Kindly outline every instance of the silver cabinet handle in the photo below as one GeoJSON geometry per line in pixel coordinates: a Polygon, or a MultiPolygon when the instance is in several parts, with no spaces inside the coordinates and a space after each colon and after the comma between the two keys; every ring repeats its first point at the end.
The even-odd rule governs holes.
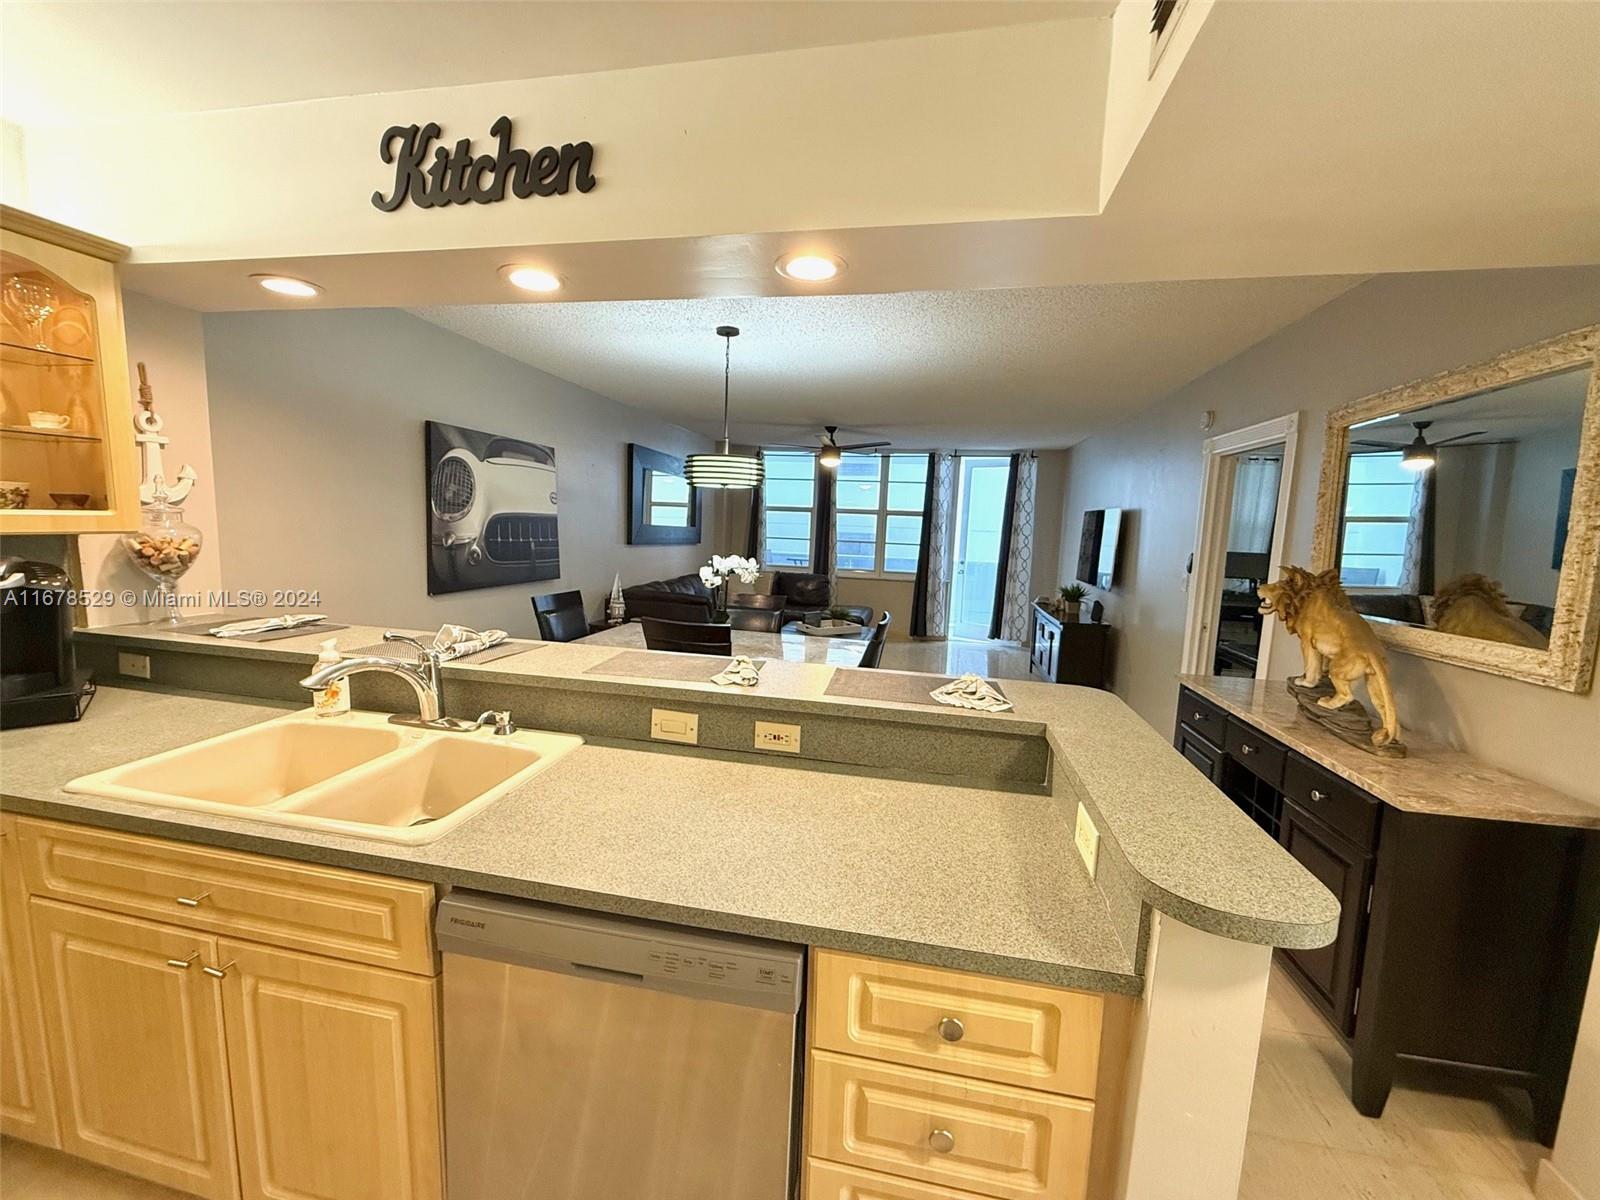
{"type": "Polygon", "coordinates": [[[234,961],[230,961],[221,967],[203,966],[202,969],[205,974],[217,979],[224,979],[228,971],[235,966],[234,961]]]}
{"type": "Polygon", "coordinates": [[[1246,755],[1252,754],[1256,752],[1256,748],[1249,744],[1241,744],[1241,752],[1246,755]]]}
{"type": "Polygon", "coordinates": [[[928,1146],[937,1153],[944,1154],[952,1152],[955,1147],[955,1137],[948,1129],[936,1128],[930,1134],[928,1138],[928,1146]]]}
{"type": "Polygon", "coordinates": [[[1314,802],[1321,802],[1326,799],[1325,794],[1319,790],[1313,788],[1310,792],[1310,799],[1314,802]]]}
{"type": "Polygon", "coordinates": [[[959,1042],[964,1036],[964,1024],[960,1019],[952,1016],[944,1016],[939,1022],[937,1028],[942,1039],[951,1043],[959,1042]]]}
{"type": "Polygon", "coordinates": [[[198,908],[203,901],[208,898],[210,894],[208,890],[200,892],[198,895],[192,897],[184,896],[175,897],[177,903],[183,906],[193,908],[198,908]]]}
{"type": "Polygon", "coordinates": [[[195,952],[184,959],[167,959],[167,965],[179,969],[188,969],[199,956],[199,952],[195,952]]]}
{"type": "Polygon", "coordinates": [[[1192,714],[1191,720],[1198,722],[1204,719],[1204,714],[1198,711],[1197,711],[1192,714]]]}

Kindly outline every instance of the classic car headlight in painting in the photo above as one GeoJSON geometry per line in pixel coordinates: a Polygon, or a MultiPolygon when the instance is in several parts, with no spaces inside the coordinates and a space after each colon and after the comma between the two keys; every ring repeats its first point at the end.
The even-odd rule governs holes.
{"type": "Polygon", "coordinates": [[[428,591],[430,595],[558,578],[560,573],[555,452],[553,447],[438,422],[425,422],[429,524],[428,549],[428,591]]]}

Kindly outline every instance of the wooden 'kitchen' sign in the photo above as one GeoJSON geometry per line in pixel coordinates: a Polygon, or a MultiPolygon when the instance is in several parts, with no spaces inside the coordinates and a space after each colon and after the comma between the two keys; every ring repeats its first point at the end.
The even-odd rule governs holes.
{"type": "Polygon", "coordinates": [[[420,209],[458,204],[499,202],[511,194],[519,198],[565,194],[575,187],[580,194],[592,191],[597,182],[593,173],[594,147],[587,141],[565,144],[558,148],[547,145],[533,152],[511,146],[512,126],[510,118],[502,115],[490,128],[490,135],[498,139],[497,152],[475,155],[471,138],[462,138],[451,148],[433,144],[442,131],[438,123],[390,127],[379,140],[382,162],[395,164],[393,191],[386,198],[380,190],[373,193],[372,204],[383,212],[397,211],[408,198],[420,209]]]}

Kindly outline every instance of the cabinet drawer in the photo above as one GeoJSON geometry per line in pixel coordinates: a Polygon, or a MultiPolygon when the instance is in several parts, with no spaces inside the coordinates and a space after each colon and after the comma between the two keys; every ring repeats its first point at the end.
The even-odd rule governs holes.
{"type": "Polygon", "coordinates": [[[1283,789],[1285,796],[1333,830],[1349,838],[1360,848],[1369,849],[1376,843],[1379,815],[1377,801],[1346,781],[1294,754],[1290,754],[1285,767],[1283,789]]]}
{"type": "Polygon", "coordinates": [[[1229,719],[1227,723],[1225,748],[1231,758],[1274,788],[1281,787],[1287,753],[1284,747],[1253,728],[1237,720],[1229,719]]]}
{"type": "Polygon", "coordinates": [[[54,822],[26,819],[18,821],[25,881],[31,894],[342,959],[430,975],[436,973],[431,931],[432,885],[54,822]]]}
{"type": "Polygon", "coordinates": [[[805,1183],[802,1193],[804,1200],[985,1200],[974,1193],[885,1175],[877,1172],[848,1167],[816,1158],[809,1158],[805,1171],[805,1183]]]}
{"type": "Polygon", "coordinates": [[[809,1151],[815,1157],[1006,1200],[1084,1200],[1087,1192],[1094,1108],[1093,1103],[906,1067],[874,1063],[815,1049],[810,1055],[809,1098],[809,1151]]]}
{"type": "Polygon", "coordinates": [[[1213,743],[1220,745],[1225,737],[1226,719],[1223,711],[1186,689],[1180,691],[1178,716],[1180,725],[1186,725],[1213,743]]]}
{"type": "Polygon", "coordinates": [[[812,959],[813,1014],[812,1043],[819,1048],[1020,1086],[1093,1099],[1099,1062],[1103,1000],[1098,995],[818,949],[812,959]]]}

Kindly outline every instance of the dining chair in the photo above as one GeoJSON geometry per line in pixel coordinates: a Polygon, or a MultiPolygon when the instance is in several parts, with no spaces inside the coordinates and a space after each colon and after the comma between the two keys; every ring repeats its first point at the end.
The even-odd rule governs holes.
{"type": "Polygon", "coordinates": [[[893,615],[885,611],[873,630],[867,641],[866,648],[858,665],[862,668],[879,668],[888,629],[893,615]]]}
{"type": "Polygon", "coordinates": [[[713,655],[732,655],[731,625],[719,624],[680,622],[644,616],[640,618],[647,649],[654,650],[713,655]]]}
{"type": "Polygon", "coordinates": [[[776,633],[782,630],[785,615],[782,609],[730,607],[728,611],[731,628],[742,631],[776,633]]]}
{"type": "Polygon", "coordinates": [[[581,593],[576,590],[533,596],[532,601],[541,637],[544,641],[569,642],[587,636],[589,629],[581,593]]]}

